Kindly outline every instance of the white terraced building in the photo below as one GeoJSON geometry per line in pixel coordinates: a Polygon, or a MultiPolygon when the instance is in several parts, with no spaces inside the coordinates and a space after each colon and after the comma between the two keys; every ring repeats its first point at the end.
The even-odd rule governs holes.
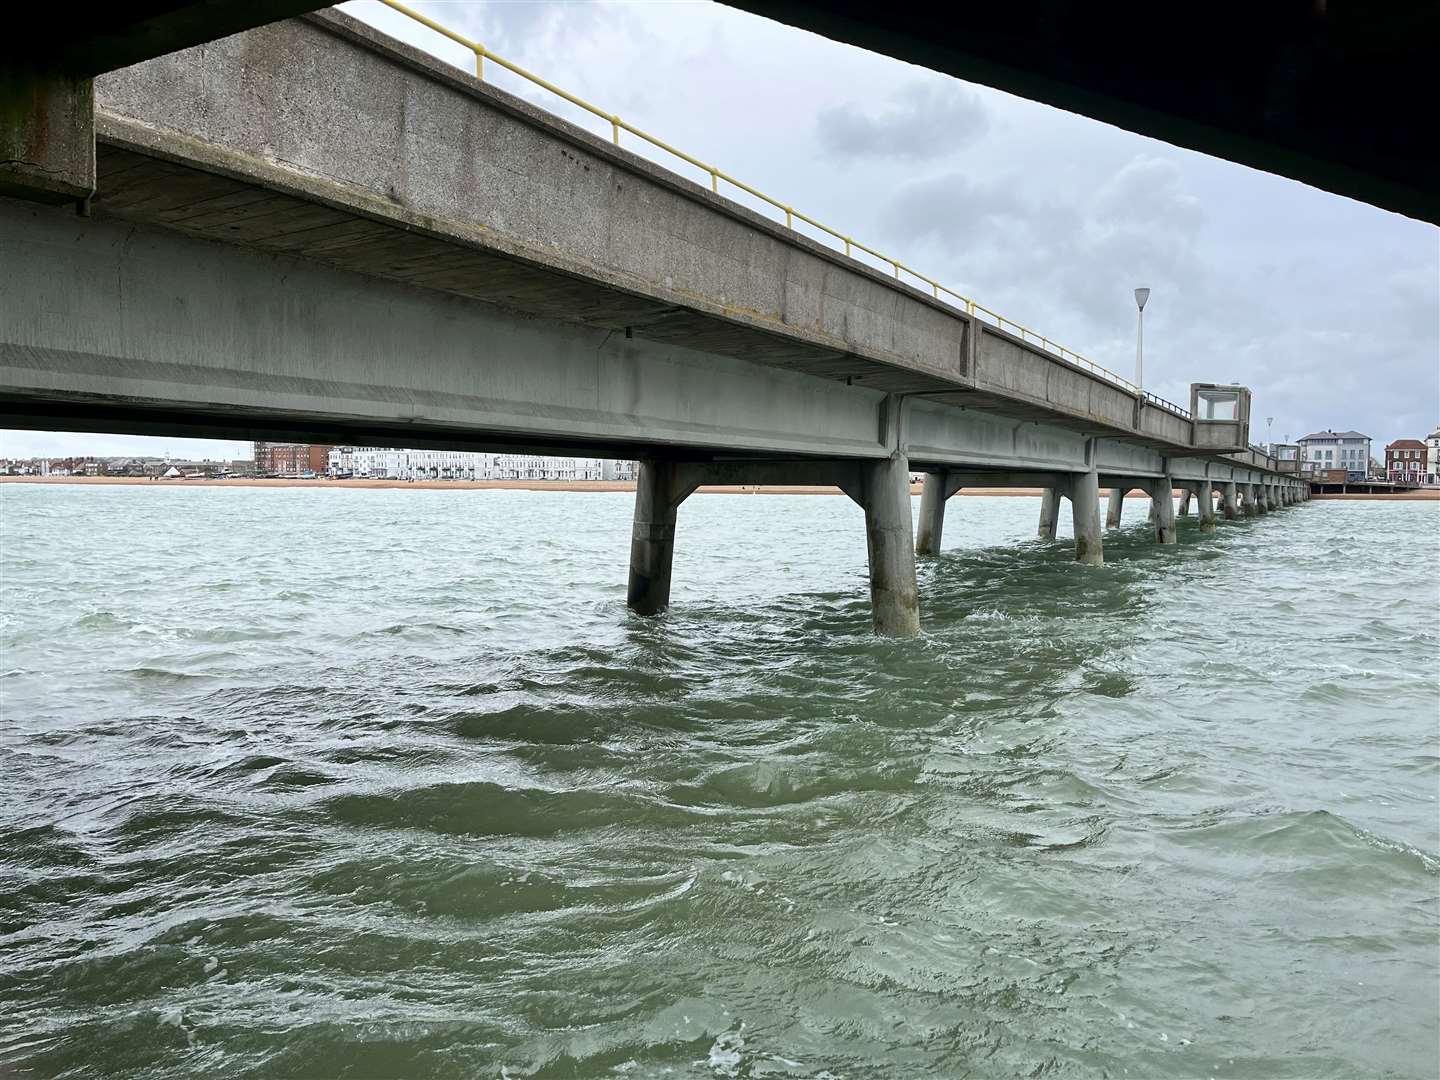
{"type": "Polygon", "coordinates": [[[1309,434],[1296,441],[1301,449],[1301,460],[1312,464],[1318,470],[1346,469],[1349,482],[1363,482],[1369,473],[1371,438],[1356,431],[1335,431],[1327,430],[1309,434]]]}
{"type": "Polygon", "coordinates": [[[484,453],[467,451],[357,447],[334,447],[329,454],[330,476],[350,476],[367,479],[418,480],[547,480],[560,481],[634,478],[634,462],[613,462],[596,458],[484,453]]]}

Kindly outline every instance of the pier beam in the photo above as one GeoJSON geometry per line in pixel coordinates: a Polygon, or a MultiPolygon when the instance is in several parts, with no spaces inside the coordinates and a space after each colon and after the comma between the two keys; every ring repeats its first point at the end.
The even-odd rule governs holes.
{"type": "Polygon", "coordinates": [[[1048,486],[1042,489],[1042,499],[1038,527],[1038,538],[1053,541],[1056,537],[1060,497],[1060,489],[1055,486],[1048,486]]]}
{"type": "Polygon", "coordinates": [[[1214,494],[1211,482],[1207,480],[1198,485],[1197,494],[1200,531],[1211,533],[1216,531],[1216,519],[1214,503],[1214,494]]]}
{"type": "Polygon", "coordinates": [[[872,611],[875,632],[881,636],[903,638],[919,636],[920,631],[914,537],[911,515],[910,476],[907,455],[897,452],[888,458],[863,464],[862,469],[863,505],[866,519],[872,611]]]}
{"type": "Polygon", "coordinates": [[[641,461],[638,465],[627,598],[629,608],[643,617],[663,612],[669,605],[677,508],[684,496],[676,497],[676,466],[672,462],[641,461]]]}
{"type": "Polygon", "coordinates": [[[1110,488],[1108,495],[1108,504],[1105,524],[1108,531],[1119,527],[1122,519],[1123,511],[1123,503],[1126,492],[1123,488],[1110,488]]]}
{"type": "Polygon", "coordinates": [[[1093,468],[1089,472],[1076,474],[1071,477],[1070,497],[1072,508],[1076,548],[1076,561],[1094,566],[1103,564],[1098,474],[1093,468]]]}
{"type": "Polygon", "coordinates": [[[1224,483],[1223,489],[1223,512],[1225,520],[1233,520],[1238,516],[1237,485],[1234,481],[1224,483]]]}
{"type": "Polygon", "coordinates": [[[1152,500],[1156,515],[1155,531],[1157,543],[1164,545],[1176,544],[1178,540],[1176,533],[1173,495],[1174,483],[1172,477],[1166,476],[1154,482],[1152,490],[1152,500]]]}
{"type": "Polygon", "coordinates": [[[947,501],[961,489],[959,484],[952,481],[948,473],[940,472],[926,472],[923,484],[915,547],[915,555],[920,556],[936,556],[940,552],[947,501]]]}

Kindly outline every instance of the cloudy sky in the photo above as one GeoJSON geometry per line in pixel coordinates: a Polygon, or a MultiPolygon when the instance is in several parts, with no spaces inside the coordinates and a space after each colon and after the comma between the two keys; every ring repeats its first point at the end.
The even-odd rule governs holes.
{"type": "MultiPolygon", "coordinates": [[[[623,118],[1127,376],[1134,367],[1134,286],[1153,289],[1146,311],[1146,388],[1185,404],[1190,381],[1242,382],[1255,391],[1254,440],[1286,439],[1325,427],[1360,429],[1383,444],[1397,437],[1422,437],[1440,424],[1440,231],[1426,224],[715,5],[697,2],[644,3],[452,2],[415,5],[501,54],[623,118]]],[[[245,456],[246,443],[0,431],[0,454],[163,452],[199,456],[245,456]]],[[[342,9],[469,70],[469,54],[372,0],[354,0],[342,9]]],[[[596,121],[491,65],[486,74],[499,84],[600,132],[596,121]]]]}

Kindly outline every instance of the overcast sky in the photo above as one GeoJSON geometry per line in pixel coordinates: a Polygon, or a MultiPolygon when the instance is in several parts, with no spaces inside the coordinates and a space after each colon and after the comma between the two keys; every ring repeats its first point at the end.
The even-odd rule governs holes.
{"type": "MultiPolygon", "coordinates": [[[[1153,289],[1146,311],[1146,387],[1184,405],[1190,381],[1240,382],[1254,389],[1253,440],[1296,438],[1321,427],[1356,428],[1383,443],[1399,437],[1422,437],[1440,424],[1440,229],[1356,202],[715,5],[703,3],[452,2],[415,5],[514,61],[662,138],[1127,376],[1134,375],[1135,285],[1153,289]]],[[[188,456],[245,457],[247,443],[3,431],[0,454],[171,452],[188,456]]],[[[354,0],[342,9],[469,69],[469,54],[372,0],[354,0]]],[[[487,77],[599,132],[595,120],[490,64],[487,77]]]]}

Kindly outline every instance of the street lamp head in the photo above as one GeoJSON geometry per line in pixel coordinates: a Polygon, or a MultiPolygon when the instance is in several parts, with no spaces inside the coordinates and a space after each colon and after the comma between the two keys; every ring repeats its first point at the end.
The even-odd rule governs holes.
{"type": "Polygon", "coordinates": [[[1150,294],[1151,289],[1142,287],[1134,289],[1134,294],[1138,309],[1142,311],[1147,301],[1150,294]]]}

